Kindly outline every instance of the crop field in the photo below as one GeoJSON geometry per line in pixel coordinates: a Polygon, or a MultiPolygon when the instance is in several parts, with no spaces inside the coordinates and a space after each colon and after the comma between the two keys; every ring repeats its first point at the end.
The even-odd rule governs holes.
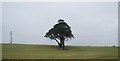
{"type": "Polygon", "coordinates": [[[64,47],[67,49],[63,50],[56,45],[40,45],[24,44],[3,44],[2,47],[2,59],[118,59],[118,47],[114,47],[110,46],[112,47],[108,46],[110,47],[104,46],[106,47],[102,46],[68,46],[64,47]]]}

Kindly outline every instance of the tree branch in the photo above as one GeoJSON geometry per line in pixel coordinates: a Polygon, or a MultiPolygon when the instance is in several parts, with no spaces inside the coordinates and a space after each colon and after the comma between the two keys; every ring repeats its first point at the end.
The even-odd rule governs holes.
{"type": "Polygon", "coordinates": [[[58,44],[60,44],[58,40],[54,38],[58,44]]]}

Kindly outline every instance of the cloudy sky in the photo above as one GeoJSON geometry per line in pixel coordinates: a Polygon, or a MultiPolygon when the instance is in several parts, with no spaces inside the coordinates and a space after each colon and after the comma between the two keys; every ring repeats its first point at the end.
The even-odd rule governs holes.
{"type": "Polygon", "coordinates": [[[108,3],[103,2],[99,3],[93,2],[95,3],[90,2],[78,3],[73,2],[69,3],[57,2],[52,3],[32,2],[26,3],[28,2],[4,2],[2,5],[2,14],[3,18],[2,25],[2,43],[9,43],[10,39],[10,36],[9,36],[11,29],[13,32],[13,43],[33,44],[52,44],[56,45],[56,43],[53,39],[52,41],[49,39],[44,37],[45,33],[55,24],[56,24],[59,18],[63,18],[71,27],[72,30],[75,37],[75,38],[66,42],[67,45],[84,46],[93,45],[104,46],[113,45],[117,45],[118,43],[118,4],[114,2],[108,3]]]}

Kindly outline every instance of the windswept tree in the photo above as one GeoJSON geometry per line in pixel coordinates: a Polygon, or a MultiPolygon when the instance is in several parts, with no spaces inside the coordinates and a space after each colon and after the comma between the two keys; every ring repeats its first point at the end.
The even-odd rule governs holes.
{"type": "Polygon", "coordinates": [[[44,37],[46,37],[56,41],[57,42],[59,47],[64,49],[63,50],[65,49],[65,41],[70,40],[68,39],[74,38],[73,34],[72,33],[71,28],[66,22],[65,23],[63,19],[59,19],[57,24],[54,25],[53,28],[52,28],[46,33],[44,37]]]}

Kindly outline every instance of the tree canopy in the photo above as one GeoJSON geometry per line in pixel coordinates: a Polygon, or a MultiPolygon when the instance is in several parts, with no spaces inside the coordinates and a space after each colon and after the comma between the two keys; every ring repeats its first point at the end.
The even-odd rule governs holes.
{"type": "Polygon", "coordinates": [[[66,22],[65,23],[63,19],[59,19],[57,24],[54,25],[53,28],[50,29],[45,35],[45,37],[49,38],[53,40],[57,40],[56,41],[61,49],[61,46],[64,50],[65,42],[65,41],[70,39],[75,37],[74,36],[72,33],[71,28],[66,22]]]}

